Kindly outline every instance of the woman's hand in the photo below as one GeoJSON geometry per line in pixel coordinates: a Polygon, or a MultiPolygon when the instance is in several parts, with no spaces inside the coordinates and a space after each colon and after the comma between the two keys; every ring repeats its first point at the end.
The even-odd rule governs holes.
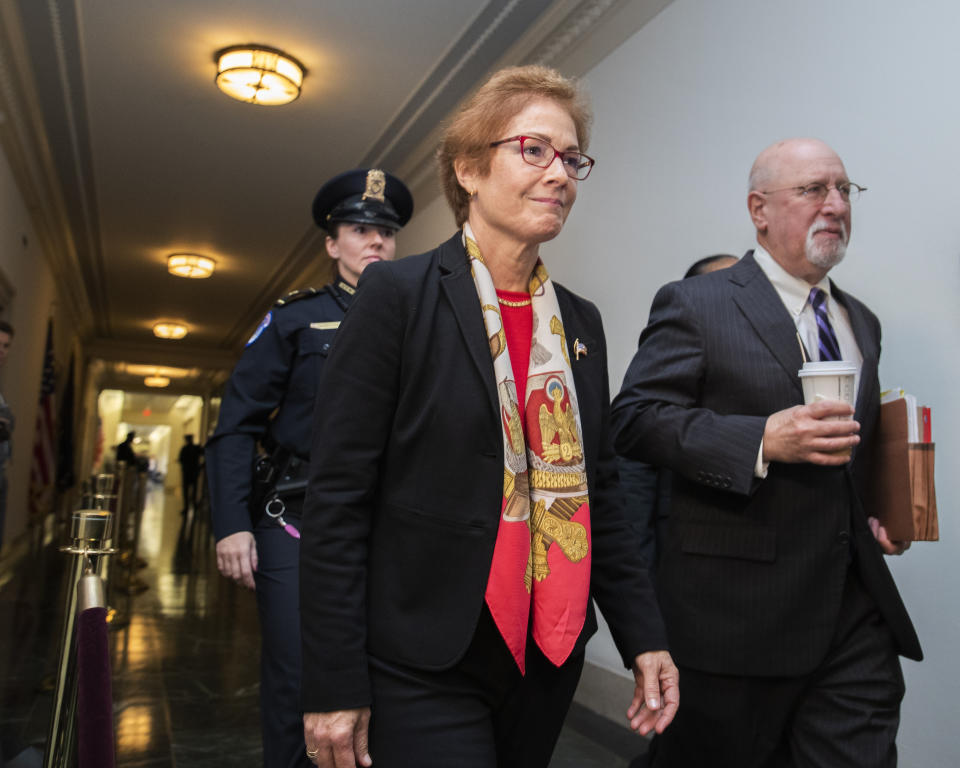
{"type": "Polygon", "coordinates": [[[252,533],[248,531],[241,531],[225,537],[217,542],[216,547],[218,569],[222,575],[250,589],[256,589],[253,574],[257,569],[258,563],[256,542],[252,533]]]}
{"type": "Polygon", "coordinates": [[[371,710],[366,708],[329,712],[304,714],[304,735],[307,756],[320,768],[356,768],[357,764],[367,767],[372,766],[373,762],[368,751],[368,729],[371,710]]]}
{"type": "Polygon", "coordinates": [[[679,705],[679,672],[668,651],[652,651],[636,656],[633,667],[636,684],[634,696],[627,713],[631,728],[643,736],[653,730],[660,735],[673,720],[679,705]]]}

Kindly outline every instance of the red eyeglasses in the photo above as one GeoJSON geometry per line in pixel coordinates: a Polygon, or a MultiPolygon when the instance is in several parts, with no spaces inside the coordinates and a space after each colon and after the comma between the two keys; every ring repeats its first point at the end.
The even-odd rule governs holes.
{"type": "Polygon", "coordinates": [[[585,180],[595,164],[595,159],[576,151],[558,151],[548,142],[535,137],[519,135],[490,143],[490,147],[495,147],[515,141],[520,143],[520,155],[525,162],[536,167],[543,168],[549,167],[556,157],[560,157],[562,166],[569,177],[576,180],[585,180]]]}

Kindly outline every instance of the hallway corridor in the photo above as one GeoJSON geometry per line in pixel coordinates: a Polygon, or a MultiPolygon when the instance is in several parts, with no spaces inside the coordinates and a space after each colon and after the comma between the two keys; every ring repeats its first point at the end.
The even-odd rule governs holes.
{"type": "MultiPolygon", "coordinates": [[[[115,606],[130,617],[126,627],[110,632],[118,768],[219,768],[261,765],[258,702],[259,633],[254,595],[219,576],[206,514],[181,516],[179,497],[151,483],[142,523],[140,555],[149,565],[136,574],[149,588],[115,606]]],[[[15,766],[38,766],[53,697],[49,690],[61,630],[64,572],[69,558],[47,545],[23,559],[15,572],[0,575],[0,735],[2,746],[0,767],[19,754],[15,766]]],[[[625,768],[631,755],[645,747],[642,740],[574,704],[550,768],[625,768]]]]}

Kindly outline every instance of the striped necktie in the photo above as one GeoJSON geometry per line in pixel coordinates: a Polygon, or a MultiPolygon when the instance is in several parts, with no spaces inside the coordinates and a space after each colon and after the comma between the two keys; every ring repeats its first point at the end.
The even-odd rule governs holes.
{"type": "Polygon", "coordinates": [[[809,296],[809,302],[814,311],[818,329],[818,335],[819,357],[820,361],[836,361],[841,359],[838,341],[836,335],[827,315],[826,306],[826,295],[819,287],[812,287],[809,296]]]}

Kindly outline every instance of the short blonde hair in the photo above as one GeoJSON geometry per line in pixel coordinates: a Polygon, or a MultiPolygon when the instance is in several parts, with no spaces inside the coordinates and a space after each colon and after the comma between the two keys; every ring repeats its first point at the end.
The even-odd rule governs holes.
{"type": "Polygon", "coordinates": [[[531,65],[501,69],[495,73],[466,101],[452,118],[444,131],[437,155],[441,184],[459,228],[467,220],[469,211],[469,194],[459,183],[454,166],[456,160],[467,160],[480,175],[486,175],[490,169],[490,144],[501,138],[500,134],[511,120],[532,100],[539,98],[555,101],[567,111],[574,123],[580,151],[586,151],[589,141],[589,132],[592,114],[586,97],[576,81],[565,77],[555,70],[544,66],[531,65]]]}

